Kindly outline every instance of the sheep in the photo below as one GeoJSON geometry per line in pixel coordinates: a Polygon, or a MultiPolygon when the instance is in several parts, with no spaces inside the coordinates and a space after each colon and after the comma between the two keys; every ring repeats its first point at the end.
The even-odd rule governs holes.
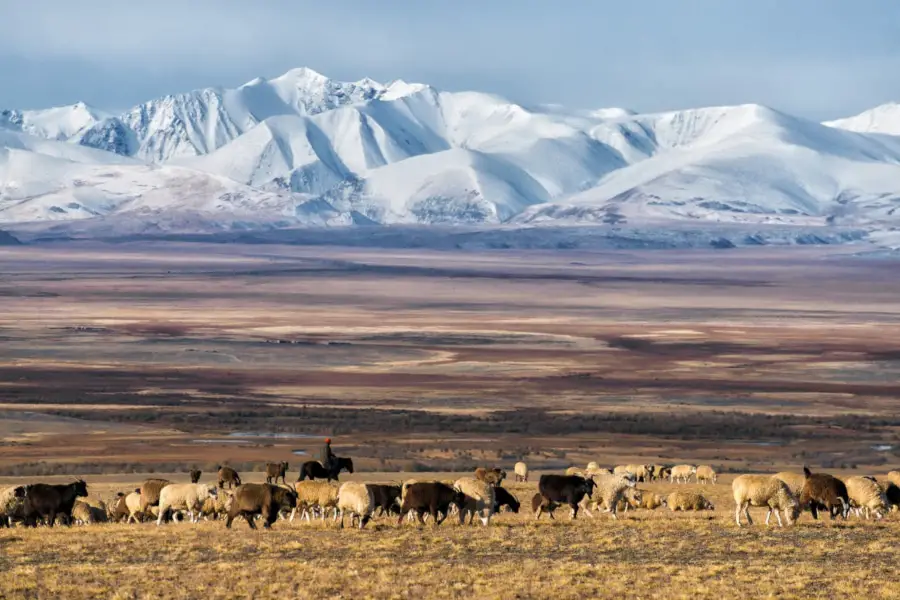
{"type": "Polygon", "coordinates": [[[715,484],[717,481],[717,474],[710,465],[702,465],[697,467],[695,474],[696,476],[697,483],[701,484],[710,483],[715,484]]]}
{"type": "Polygon", "coordinates": [[[679,492],[677,491],[672,493],[667,497],[666,502],[669,510],[673,512],[680,511],[690,511],[713,510],[715,509],[714,505],[707,499],[698,493],[688,492],[679,492]]]}
{"type": "Polygon", "coordinates": [[[169,484],[160,491],[159,508],[159,514],[157,520],[157,527],[162,524],[168,510],[184,510],[188,511],[188,517],[191,522],[198,522],[203,504],[208,497],[217,497],[216,485],[196,484],[187,483],[185,484],[169,484]]]}
{"type": "Polygon", "coordinates": [[[777,472],[773,477],[780,480],[785,483],[790,491],[795,497],[799,498],[806,480],[805,475],[791,472],[777,472]]]}
{"type": "Polygon", "coordinates": [[[636,488],[629,487],[623,491],[622,496],[617,505],[617,512],[626,512],[630,509],[636,509],[640,507],[643,501],[643,492],[636,488]]]}
{"type": "Polygon", "coordinates": [[[592,470],[587,473],[589,476],[606,475],[613,475],[613,469],[603,468],[597,468],[599,469],[592,470]]]}
{"type": "Polygon", "coordinates": [[[340,528],[344,529],[344,513],[349,512],[351,516],[351,527],[355,519],[359,521],[359,529],[363,529],[371,518],[375,505],[373,492],[371,488],[364,483],[348,482],[341,485],[338,492],[338,496],[337,507],[340,514],[340,528]]]}
{"type": "Polygon", "coordinates": [[[521,461],[514,464],[515,482],[528,482],[528,468],[526,463],[521,461]]]}
{"type": "Polygon", "coordinates": [[[732,489],[736,507],[735,517],[738,527],[742,526],[740,515],[743,513],[746,517],[749,526],[753,524],[749,511],[749,506],[767,507],[766,526],[773,512],[780,527],[784,526],[782,522],[779,510],[783,512],[789,526],[799,518],[800,506],[796,497],[783,481],[773,476],[748,474],[739,476],[732,482],[732,489]]]}
{"type": "Polygon", "coordinates": [[[215,520],[228,513],[228,500],[234,496],[227,491],[225,493],[219,494],[215,497],[209,496],[203,503],[200,510],[200,515],[206,520],[210,519],[215,520]]]}
{"type": "Polygon", "coordinates": [[[124,500],[128,513],[127,524],[133,521],[136,523],[141,522],[148,512],[143,511],[142,494],[137,490],[126,495],[124,500]]]}
{"type": "Polygon", "coordinates": [[[890,481],[881,481],[879,484],[887,499],[891,511],[896,509],[900,510],[900,487],[890,481]]]}
{"type": "Polygon", "coordinates": [[[649,481],[651,465],[627,464],[629,465],[622,465],[616,466],[611,473],[618,475],[631,474],[640,482],[649,481]]]}
{"type": "Polygon", "coordinates": [[[589,477],[586,470],[573,466],[566,469],[565,475],[570,476],[577,476],[585,478],[589,477]]]}
{"type": "Polygon", "coordinates": [[[76,500],[72,510],[71,517],[76,524],[83,525],[106,522],[108,521],[105,503],[103,507],[93,506],[84,501],[76,500]]]}
{"type": "Polygon", "coordinates": [[[667,500],[658,494],[644,490],[639,490],[642,492],[640,501],[637,507],[642,509],[653,510],[667,505],[667,500]]]}
{"type": "Polygon", "coordinates": [[[671,468],[664,465],[655,464],[650,467],[652,467],[651,474],[651,481],[661,480],[665,480],[669,479],[671,472],[671,468]]]}
{"type": "Polygon", "coordinates": [[[475,515],[478,515],[483,525],[488,526],[492,515],[495,501],[494,487],[488,483],[472,478],[461,478],[454,483],[453,488],[466,495],[464,506],[460,507],[459,514],[460,525],[465,523],[466,516],[469,515],[469,524],[473,522],[475,515]]]}
{"type": "Polygon", "coordinates": [[[155,478],[151,478],[144,481],[140,488],[141,501],[140,512],[146,514],[149,507],[158,505],[161,491],[164,487],[172,483],[170,480],[155,478]]]}
{"type": "Polygon", "coordinates": [[[683,464],[672,467],[670,471],[670,483],[688,483],[691,477],[696,474],[697,468],[692,465],[683,464]]]}
{"type": "MultiPolygon", "coordinates": [[[[290,518],[291,522],[299,510],[301,519],[305,516],[309,521],[314,509],[320,510],[323,520],[328,510],[337,508],[339,487],[327,481],[318,481],[306,480],[294,483],[294,488],[297,495],[296,509],[292,513],[290,518]]],[[[337,511],[333,517],[337,519],[337,511]]]]}
{"type": "Polygon", "coordinates": [[[596,471],[600,469],[599,465],[596,461],[592,461],[587,464],[586,470],[590,472],[591,471],[596,471]]]}
{"type": "Polygon", "coordinates": [[[850,509],[850,502],[847,487],[842,481],[828,474],[813,473],[804,465],[805,482],[799,497],[801,508],[809,508],[814,519],[818,519],[818,511],[821,506],[828,510],[832,520],[836,517],[836,508],[842,517],[846,518],[850,509]]]}
{"type": "Polygon", "coordinates": [[[855,509],[858,518],[864,510],[867,520],[872,512],[877,519],[881,519],[889,510],[888,500],[883,490],[873,478],[858,476],[853,476],[846,479],[845,483],[847,490],[851,508],[855,509]]]}
{"type": "Polygon", "coordinates": [[[896,486],[900,487],[900,471],[891,471],[887,474],[886,479],[891,482],[895,484],[896,486]]]}
{"type": "Polygon", "coordinates": [[[0,527],[5,526],[12,526],[13,520],[24,516],[24,508],[25,486],[11,486],[0,491],[0,527]]]}
{"type": "Polygon", "coordinates": [[[536,515],[536,518],[539,518],[542,512],[548,512],[549,518],[554,519],[553,512],[559,507],[559,503],[548,500],[539,492],[536,492],[532,498],[532,513],[536,515]]]}
{"type": "MultiPolygon", "coordinates": [[[[630,474],[614,474],[610,475],[598,475],[593,478],[597,487],[595,491],[594,498],[596,498],[597,504],[605,507],[605,512],[611,513],[613,519],[618,519],[617,514],[619,503],[626,489],[635,487],[635,483],[634,476],[630,474]]],[[[588,516],[592,516],[588,511],[588,516]]]]}
{"type": "Polygon", "coordinates": [[[482,467],[475,469],[474,478],[492,485],[501,485],[503,480],[507,476],[506,472],[499,468],[494,468],[490,469],[482,467]]]}

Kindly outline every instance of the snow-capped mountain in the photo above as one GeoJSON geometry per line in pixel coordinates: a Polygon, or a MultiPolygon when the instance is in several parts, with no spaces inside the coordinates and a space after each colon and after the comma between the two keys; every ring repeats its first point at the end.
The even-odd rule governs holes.
{"type": "Polygon", "coordinates": [[[900,105],[886,105],[847,119],[820,124],[756,105],[705,108],[644,115],[620,108],[572,110],[557,105],[526,107],[488,93],[441,91],[424,84],[333,81],[309,69],[296,69],[271,80],[255,79],[235,89],[210,88],[154,99],[115,116],[79,104],[42,111],[0,111],[0,223],[53,222],[60,228],[76,220],[137,232],[374,223],[513,225],[555,224],[644,225],[659,227],[681,222],[886,229],[900,224],[900,105]]]}

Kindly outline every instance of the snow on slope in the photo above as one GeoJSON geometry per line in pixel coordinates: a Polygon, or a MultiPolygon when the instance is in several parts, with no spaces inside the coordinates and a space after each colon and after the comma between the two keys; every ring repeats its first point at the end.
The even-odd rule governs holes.
{"type": "Polygon", "coordinates": [[[863,226],[873,229],[900,225],[900,105],[886,105],[852,118],[819,124],[756,105],[704,108],[645,115],[624,109],[571,110],[557,105],[524,107],[497,96],[476,92],[445,93],[423,84],[334,81],[309,69],[296,69],[272,79],[255,79],[235,89],[208,88],[149,101],[117,116],[105,115],[82,104],[43,111],[0,112],[0,221],[102,219],[128,229],[260,227],[342,223],[559,224],[664,225],[679,222],[863,226]]]}
{"type": "Polygon", "coordinates": [[[242,226],[350,223],[350,216],[323,208],[318,215],[310,215],[302,208],[307,199],[300,196],[262,191],[244,186],[230,179],[175,166],[152,165],[110,153],[19,133],[0,131],[0,222],[65,221],[111,217],[149,222],[165,221],[170,230],[206,230],[242,226]]]}
{"type": "Polygon", "coordinates": [[[871,109],[852,117],[826,122],[825,125],[836,128],[863,133],[876,133],[900,136],[900,103],[892,102],[871,109]]]}

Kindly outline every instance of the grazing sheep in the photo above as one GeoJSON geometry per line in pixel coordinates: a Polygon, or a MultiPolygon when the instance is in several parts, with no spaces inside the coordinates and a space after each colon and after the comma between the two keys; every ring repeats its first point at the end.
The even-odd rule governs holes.
{"type": "Polygon", "coordinates": [[[160,491],[159,508],[159,514],[157,520],[157,526],[161,525],[166,517],[169,510],[187,510],[189,521],[194,522],[199,522],[201,508],[208,497],[217,497],[216,487],[212,485],[184,483],[186,484],[169,484],[160,491]]]}
{"type": "Polygon", "coordinates": [[[465,523],[466,516],[469,516],[469,525],[473,522],[475,516],[478,515],[483,525],[488,527],[494,507],[495,499],[494,485],[472,478],[461,478],[454,483],[454,488],[466,495],[464,504],[459,511],[459,524],[465,523]]]}
{"type": "Polygon", "coordinates": [[[420,523],[424,523],[424,516],[426,512],[431,515],[435,526],[440,525],[449,514],[452,505],[459,507],[464,506],[466,498],[463,493],[441,482],[416,482],[409,485],[403,497],[398,524],[402,524],[402,520],[412,511],[414,511],[420,523]]]}
{"type": "Polygon", "coordinates": [[[636,488],[628,487],[623,491],[622,496],[616,507],[617,512],[626,512],[630,509],[635,509],[639,508],[643,502],[643,492],[636,488]]]}
{"type": "Polygon", "coordinates": [[[886,477],[887,480],[893,483],[900,488],[900,471],[890,471],[886,477]]]}
{"type": "Polygon", "coordinates": [[[73,506],[71,516],[74,522],[79,525],[84,525],[107,522],[107,514],[105,508],[105,503],[102,509],[96,506],[91,506],[86,502],[77,500],[73,506]]]}
{"type": "Polygon", "coordinates": [[[828,510],[832,520],[839,514],[846,519],[850,509],[849,497],[846,485],[840,480],[828,474],[812,473],[808,468],[804,467],[805,482],[799,497],[801,509],[809,508],[814,519],[818,519],[818,512],[821,506],[828,510]]]}
{"type": "Polygon", "coordinates": [[[667,480],[670,478],[671,472],[671,467],[663,465],[656,464],[652,466],[651,479],[652,481],[667,480]]]}
{"type": "Polygon", "coordinates": [[[696,477],[697,483],[702,484],[710,483],[715,484],[717,481],[717,475],[711,466],[706,465],[702,465],[697,467],[695,475],[696,477]]]}
{"type": "Polygon", "coordinates": [[[528,468],[526,463],[519,461],[514,466],[515,482],[528,482],[528,468]]]}
{"type": "Polygon", "coordinates": [[[714,505],[707,499],[698,493],[688,492],[673,492],[667,498],[666,502],[669,510],[673,512],[680,511],[691,511],[714,510],[714,505]]]}
{"type": "Polygon", "coordinates": [[[649,481],[652,465],[636,464],[630,464],[622,466],[618,466],[613,469],[613,474],[632,474],[638,482],[642,482],[649,481]]]}
{"type": "MultiPolygon", "coordinates": [[[[605,512],[609,512],[614,519],[618,519],[617,514],[619,503],[622,499],[626,489],[635,487],[635,476],[629,472],[625,474],[598,475],[593,478],[596,485],[596,489],[593,496],[598,506],[603,506],[605,512]]],[[[587,516],[592,516],[589,511],[587,516]]]]}
{"type": "Polygon", "coordinates": [[[367,485],[362,483],[348,482],[341,485],[338,492],[338,502],[337,507],[340,514],[340,527],[344,529],[344,515],[349,511],[351,518],[351,528],[355,518],[359,523],[359,529],[363,529],[371,518],[375,505],[373,490],[367,485]]]}
{"type": "Polygon", "coordinates": [[[151,478],[144,481],[139,488],[141,499],[140,512],[146,514],[151,506],[158,506],[161,490],[166,486],[173,482],[165,479],[155,478],[151,478]]]}
{"type": "Polygon", "coordinates": [[[269,529],[277,519],[280,512],[284,509],[296,506],[297,500],[296,492],[287,487],[278,486],[264,483],[260,484],[247,483],[239,486],[229,494],[231,498],[227,500],[228,515],[226,521],[226,528],[230,529],[234,519],[239,516],[243,516],[251,529],[256,529],[254,517],[261,516],[265,529],[269,529]]]}
{"type": "Polygon", "coordinates": [[[224,489],[226,482],[230,490],[241,485],[241,480],[239,475],[233,468],[226,466],[217,467],[217,480],[219,489],[224,489]]]}
{"type": "Polygon", "coordinates": [[[483,467],[480,467],[475,470],[474,477],[478,480],[493,485],[501,485],[503,480],[507,475],[505,471],[499,468],[488,469],[483,467]]]}
{"type": "Polygon", "coordinates": [[[785,472],[778,472],[773,477],[780,480],[785,483],[792,494],[799,499],[801,493],[806,480],[805,475],[801,473],[785,472]]]}
{"type": "MultiPolygon", "coordinates": [[[[339,487],[327,481],[318,481],[306,480],[294,483],[294,488],[297,495],[296,510],[291,514],[290,521],[294,519],[296,512],[299,511],[301,520],[305,516],[310,521],[313,510],[319,510],[323,520],[330,509],[337,509],[339,487]]],[[[338,512],[335,512],[335,520],[338,512]]]]}
{"type": "Polygon", "coordinates": [[[202,471],[198,469],[192,469],[190,472],[190,482],[193,483],[199,483],[199,480],[202,474],[202,471]]]}
{"type": "Polygon", "coordinates": [[[897,485],[890,481],[881,481],[879,484],[887,499],[891,511],[896,509],[900,510],[900,486],[897,485]]]}
{"type": "Polygon", "coordinates": [[[697,470],[696,466],[683,464],[672,467],[670,471],[670,483],[689,483],[691,476],[696,474],[697,470]]]}
{"type": "Polygon", "coordinates": [[[503,487],[495,487],[493,491],[495,496],[493,512],[496,514],[505,506],[514,513],[518,513],[521,505],[516,496],[503,487]]]}
{"type": "Polygon", "coordinates": [[[11,486],[0,491],[0,527],[7,526],[12,526],[13,520],[22,518],[24,514],[24,500],[26,492],[25,486],[11,486]]]}
{"type": "Polygon", "coordinates": [[[855,509],[858,518],[864,512],[867,520],[872,512],[877,519],[881,519],[889,510],[889,502],[883,490],[873,478],[858,476],[851,476],[845,482],[851,508],[855,509]]]}
{"type": "Polygon", "coordinates": [[[783,527],[779,510],[783,512],[789,526],[793,524],[799,516],[800,506],[797,499],[783,481],[773,476],[748,474],[739,476],[731,483],[736,507],[735,519],[739,527],[742,525],[740,515],[744,514],[749,525],[753,524],[749,510],[749,506],[762,507],[767,507],[766,525],[774,511],[779,526],[783,527]]]}

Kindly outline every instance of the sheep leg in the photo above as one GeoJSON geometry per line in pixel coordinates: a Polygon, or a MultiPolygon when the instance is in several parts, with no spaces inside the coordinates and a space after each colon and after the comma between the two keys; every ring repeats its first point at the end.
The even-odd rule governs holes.
{"type": "Polygon", "coordinates": [[[784,527],[780,514],[777,509],[774,512],[779,527],[784,527]]]}
{"type": "Polygon", "coordinates": [[[249,513],[245,512],[244,511],[243,516],[247,522],[251,530],[252,529],[257,529],[252,515],[249,513]]]}
{"type": "Polygon", "coordinates": [[[735,515],[735,519],[738,527],[741,527],[742,525],[740,517],[742,510],[743,507],[739,504],[736,508],[735,515]]]}
{"type": "Polygon", "coordinates": [[[164,509],[163,505],[160,505],[159,508],[157,522],[157,526],[160,526],[162,524],[165,514],[168,509],[166,506],[164,509]]]}

